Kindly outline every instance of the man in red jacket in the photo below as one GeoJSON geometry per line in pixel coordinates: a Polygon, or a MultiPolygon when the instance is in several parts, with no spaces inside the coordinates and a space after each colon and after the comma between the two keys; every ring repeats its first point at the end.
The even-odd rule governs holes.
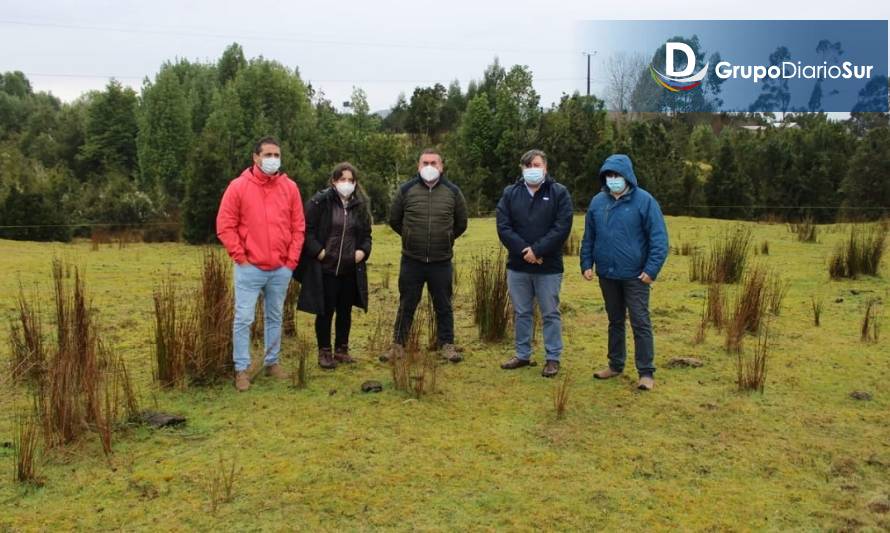
{"type": "Polygon", "coordinates": [[[250,362],[250,331],[258,295],[262,292],[264,296],[264,365],[267,374],[280,379],[286,378],[286,373],[279,363],[283,306],[290,280],[299,260],[305,233],[305,224],[301,196],[297,185],[285,174],[279,171],[281,156],[280,144],[273,137],[264,137],[255,144],[253,158],[254,165],[244,170],[239,177],[230,182],[223,196],[216,221],[217,235],[234,261],[235,305],[233,332],[235,384],[238,391],[246,391],[250,386],[250,377],[247,372],[250,362]]]}

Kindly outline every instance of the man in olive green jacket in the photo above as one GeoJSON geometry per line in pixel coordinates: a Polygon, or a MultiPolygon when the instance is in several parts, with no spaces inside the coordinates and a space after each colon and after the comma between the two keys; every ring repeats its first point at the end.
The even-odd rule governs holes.
{"type": "Polygon", "coordinates": [[[390,350],[381,357],[382,361],[401,355],[425,284],[432,299],[436,315],[437,339],[442,357],[456,363],[463,359],[455,347],[452,304],[453,267],[452,262],[454,240],[465,232],[468,223],[466,202],[459,188],[442,175],[444,168],[441,155],[435,149],[426,149],[420,156],[417,175],[400,186],[390,210],[389,224],[402,238],[402,253],[399,278],[400,303],[394,327],[393,344],[390,350]]]}

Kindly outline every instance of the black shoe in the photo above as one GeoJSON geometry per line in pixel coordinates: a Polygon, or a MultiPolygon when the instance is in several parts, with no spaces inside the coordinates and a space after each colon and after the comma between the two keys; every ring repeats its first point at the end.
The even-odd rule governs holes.
{"type": "Polygon", "coordinates": [[[507,370],[511,370],[531,365],[531,361],[528,359],[521,359],[515,356],[506,362],[501,364],[501,368],[507,370]]]}
{"type": "Polygon", "coordinates": [[[554,377],[558,374],[560,366],[559,362],[555,360],[547,360],[545,365],[542,371],[542,376],[548,378],[554,377]]]}

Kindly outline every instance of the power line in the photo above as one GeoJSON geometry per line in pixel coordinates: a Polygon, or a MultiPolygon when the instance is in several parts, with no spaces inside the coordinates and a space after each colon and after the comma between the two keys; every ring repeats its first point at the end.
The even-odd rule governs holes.
{"type": "MultiPolygon", "coordinates": [[[[443,83],[447,84],[454,80],[438,79],[311,79],[307,78],[306,81],[313,83],[443,83]]],[[[29,77],[61,77],[65,78],[108,79],[112,78],[120,80],[141,80],[147,76],[138,76],[107,74],[87,74],[65,73],[27,72],[22,73],[29,77]]],[[[532,82],[552,82],[581,81],[587,79],[583,77],[535,77],[532,82]]],[[[593,80],[601,83],[606,80],[593,80]]]]}
{"type": "MultiPolygon", "coordinates": [[[[158,222],[136,223],[95,223],[88,222],[76,224],[46,224],[24,225],[0,225],[0,230],[9,229],[65,228],[90,227],[134,227],[139,228],[161,226],[180,226],[181,222],[158,222]]],[[[742,208],[765,209],[789,209],[808,210],[831,209],[846,211],[853,210],[858,211],[881,210],[886,210],[890,211],[890,206],[777,206],[755,205],[686,205],[675,207],[694,208],[742,208]]]]}
{"type": "Polygon", "coordinates": [[[0,24],[88,31],[107,31],[132,34],[170,35],[191,37],[214,38],[238,40],[256,40],[334,46],[373,47],[411,49],[480,52],[509,53],[536,54],[556,54],[561,55],[577,53],[577,50],[543,49],[496,49],[484,47],[465,47],[450,45],[411,44],[361,41],[348,41],[328,39],[316,39],[244,34],[232,34],[163,29],[86,25],[48,22],[0,19],[0,24]]]}

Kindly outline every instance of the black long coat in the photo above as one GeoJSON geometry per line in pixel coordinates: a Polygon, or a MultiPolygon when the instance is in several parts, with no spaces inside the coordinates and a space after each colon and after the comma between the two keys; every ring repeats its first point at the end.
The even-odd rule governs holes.
{"type": "MultiPolygon", "coordinates": [[[[299,310],[314,314],[323,314],[325,310],[322,263],[316,258],[324,247],[330,234],[333,209],[341,202],[334,188],[328,188],[316,194],[304,204],[304,213],[306,224],[306,236],[298,267],[293,276],[302,283],[297,306],[299,310]]],[[[355,306],[367,311],[368,305],[368,284],[366,264],[371,252],[371,221],[369,211],[358,194],[354,195],[347,207],[352,213],[363,213],[365,216],[355,216],[354,221],[356,250],[364,250],[365,256],[363,261],[355,265],[354,274],[356,278],[356,291],[355,306]]]]}

